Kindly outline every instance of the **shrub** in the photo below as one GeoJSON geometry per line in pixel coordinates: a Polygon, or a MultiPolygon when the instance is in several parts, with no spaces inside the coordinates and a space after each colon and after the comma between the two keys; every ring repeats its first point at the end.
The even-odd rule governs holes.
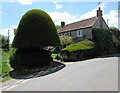
{"type": "Polygon", "coordinates": [[[51,52],[47,50],[33,49],[17,49],[13,56],[11,58],[10,64],[11,62],[11,67],[15,68],[15,69],[23,67],[32,67],[41,66],[48,65],[52,60],[51,56],[51,52]]]}
{"type": "Polygon", "coordinates": [[[16,48],[16,50],[10,58],[10,62],[12,67],[16,69],[23,67],[32,67],[48,65],[52,60],[51,56],[51,52],[45,48],[48,46],[55,46],[60,45],[60,41],[54,24],[52,20],[49,15],[45,12],[41,10],[35,9],[33,9],[24,14],[22,18],[19,23],[18,27],[16,31],[16,34],[13,41],[12,46],[14,48],[16,48]]]}
{"type": "Polygon", "coordinates": [[[12,46],[16,48],[42,48],[46,46],[56,46],[60,44],[59,38],[54,24],[52,20],[49,15],[45,12],[41,10],[36,9],[32,9],[34,10],[31,10],[24,14],[22,18],[19,23],[15,37],[13,41],[12,46]]]}
{"type": "Polygon", "coordinates": [[[72,44],[63,49],[63,50],[67,50],[69,52],[80,50],[82,50],[94,48],[94,43],[88,40],[84,40],[86,41],[77,42],[79,43],[72,44]]]}
{"type": "Polygon", "coordinates": [[[62,36],[59,36],[61,44],[62,45],[67,45],[73,43],[72,38],[73,37],[69,37],[65,35],[60,35],[62,36]]]}
{"type": "Polygon", "coordinates": [[[75,44],[72,44],[63,49],[60,54],[61,54],[62,58],[61,56],[61,60],[68,61],[74,61],[81,60],[94,57],[95,56],[94,49],[94,43],[88,40],[84,40],[86,41],[82,41],[75,44]]]}

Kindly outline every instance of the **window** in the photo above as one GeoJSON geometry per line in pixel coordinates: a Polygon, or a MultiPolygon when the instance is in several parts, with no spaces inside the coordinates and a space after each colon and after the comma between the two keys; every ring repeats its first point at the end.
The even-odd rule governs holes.
{"type": "Polygon", "coordinates": [[[77,33],[77,37],[79,37],[83,36],[83,30],[78,30],[77,33]]]}
{"type": "Polygon", "coordinates": [[[71,32],[68,32],[68,36],[71,36],[71,32]]]}

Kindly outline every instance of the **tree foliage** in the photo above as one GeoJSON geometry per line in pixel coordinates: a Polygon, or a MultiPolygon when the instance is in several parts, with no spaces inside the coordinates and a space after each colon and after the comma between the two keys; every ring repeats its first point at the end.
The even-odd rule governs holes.
{"type": "Polygon", "coordinates": [[[35,9],[34,9],[25,13],[19,23],[17,30],[15,32],[15,36],[12,45],[13,48],[17,48],[15,49],[17,50],[13,51],[14,53],[10,58],[10,63],[13,68],[16,69],[23,67],[32,67],[48,65],[52,60],[51,56],[51,52],[50,51],[45,49],[45,47],[50,46],[55,46],[60,45],[60,42],[59,37],[54,24],[52,20],[49,15],[45,12],[41,10],[35,9]]]}
{"type": "Polygon", "coordinates": [[[59,25],[57,25],[55,26],[57,31],[58,31],[58,29],[62,26],[59,25]]]}
{"type": "Polygon", "coordinates": [[[8,49],[9,47],[9,39],[3,35],[0,35],[0,39],[1,43],[2,46],[0,46],[4,49],[8,49]]]}
{"type": "Polygon", "coordinates": [[[21,19],[19,23],[15,37],[13,41],[13,42],[12,46],[16,48],[30,48],[34,47],[33,48],[37,47],[42,48],[46,46],[56,46],[60,44],[59,38],[54,24],[50,16],[45,12],[41,10],[36,9],[32,9],[34,10],[31,10],[25,13],[21,19]]]}
{"type": "Polygon", "coordinates": [[[60,35],[62,36],[59,36],[61,44],[62,45],[67,45],[73,43],[72,38],[73,37],[69,37],[65,35],[60,35]]]}
{"type": "Polygon", "coordinates": [[[117,28],[113,26],[111,26],[110,29],[115,36],[120,40],[120,30],[117,28]]]}
{"type": "Polygon", "coordinates": [[[111,34],[110,30],[102,29],[94,29],[92,30],[93,36],[93,42],[95,43],[96,49],[96,53],[99,54],[103,53],[104,52],[109,53],[109,52],[111,48],[113,43],[112,38],[112,32],[111,34]]]}

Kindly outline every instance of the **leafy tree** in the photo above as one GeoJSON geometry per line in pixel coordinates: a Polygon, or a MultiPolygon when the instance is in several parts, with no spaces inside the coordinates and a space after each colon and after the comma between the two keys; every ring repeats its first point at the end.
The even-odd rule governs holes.
{"type": "Polygon", "coordinates": [[[117,28],[113,26],[111,26],[110,29],[115,36],[120,40],[120,30],[117,28]]]}
{"type": "Polygon", "coordinates": [[[93,37],[93,41],[95,44],[96,50],[96,54],[100,55],[106,53],[110,53],[109,52],[112,47],[113,42],[112,39],[112,32],[111,34],[110,30],[102,29],[93,29],[92,31],[93,37]],[[104,52],[105,53],[103,53],[103,52],[104,52]]]}
{"type": "Polygon", "coordinates": [[[48,46],[55,46],[60,45],[60,41],[54,24],[52,20],[49,15],[45,12],[41,10],[35,9],[34,9],[25,13],[19,23],[18,27],[16,31],[17,31],[12,44],[12,47],[17,49],[14,54],[10,59],[11,66],[16,69],[23,67],[32,67],[48,65],[52,60],[51,56],[51,52],[45,48],[48,46]]]}
{"type": "Polygon", "coordinates": [[[67,45],[73,43],[72,38],[73,37],[69,37],[65,35],[60,35],[62,36],[59,36],[61,44],[62,45],[67,45]]]}
{"type": "Polygon", "coordinates": [[[58,31],[58,29],[62,26],[59,25],[57,25],[55,26],[57,31],[58,31]]]}
{"type": "Polygon", "coordinates": [[[1,47],[6,50],[9,50],[9,39],[3,35],[0,35],[0,39],[2,47],[1,45],[1,47]]]}

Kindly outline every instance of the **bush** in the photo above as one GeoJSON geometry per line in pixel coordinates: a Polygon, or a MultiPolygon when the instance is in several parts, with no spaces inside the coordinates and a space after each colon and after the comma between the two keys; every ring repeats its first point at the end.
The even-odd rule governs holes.
{"type": "Polygon", "coordinates": [[[46,46],[55,46],[60,45],[60,41],[54,24],[52,20],[49,15],[45,12],[41,10],[36,9],[32,9],[34,10],[31,10],[24,14],[22,18],[19,23],[15,37],[13,41],[12,46],[16,48],[42,48],[46,46]]]}
{"type": "Polygon", "coordinates": [[[5,52],[9,51],[9,39],[3,35],[0,35],[0,46],[1,44],[0,48],[2,48],[5,52]]]}
{"type": "Polygon", "coordinates": [[[110,30],[100,29],[94,29],[92,30],[93,38],[93,42],[95,43],[96,49],[96,54],[98,55],[102,55],[109,54],[110,51],[113,45],[112,36],[112,32],[111,34],[110,30]],[[104,53],[103,54],[103,52],[104,52],[104,53]]]}
{"type": "Polygon", "coordinates": [[[90,58],[95,57],[95,55],[94,51],[95,53],[94,48],[94,43],[88,40],[84,40],[86,41],[82,41],[75,44],[72,44],[63,49],[60,54],[61,54],[61,60],[68,61],[74,61],[86,59],[90,58]]]}
{"type": "Polygon", "coordinates": [[[13,48],[16,48],[16,52],[15,50],[13,54],[10,58],[10,60],[11,66],[15,69],[20,69],[22,67],[32,67],[48,65],[52,60],[51,56],[51,52],[46,49],[47,46],[55,46],[60,45],[60,41],[54,24],[52,20],[49,15],[45,12],[41,10],[35,9],[33,9],[24,14],[22,18],[19,23],[12,45],[13,48]]]}
{"type": "Polygon", "coordinates": [[[10,61],[11,67],[15,68],[16,69],[23,67],[28,67],[26,68],[30,67],[34,67],[48,65],[52,60],[51,56],[51,52],[47,50],[33,49],[17,49],[13,56],[10,57],[10,61]]]}
{"type": "Polygon", "coordinates": [[[63,35],[59,36],[61,44],[62,45],[67,45],[73,43],[72,38],[73,37],[64,36],[66,35],[63,35]]]}
{"type": "Polygon", "coordinates": [[[94,48],[94,43],[88,40],[84,40],[86,41],[77,42],[79,43],[72,44],[61,50],[67,50],[69,52],[80,50],[82,50],[94,48]]]}

